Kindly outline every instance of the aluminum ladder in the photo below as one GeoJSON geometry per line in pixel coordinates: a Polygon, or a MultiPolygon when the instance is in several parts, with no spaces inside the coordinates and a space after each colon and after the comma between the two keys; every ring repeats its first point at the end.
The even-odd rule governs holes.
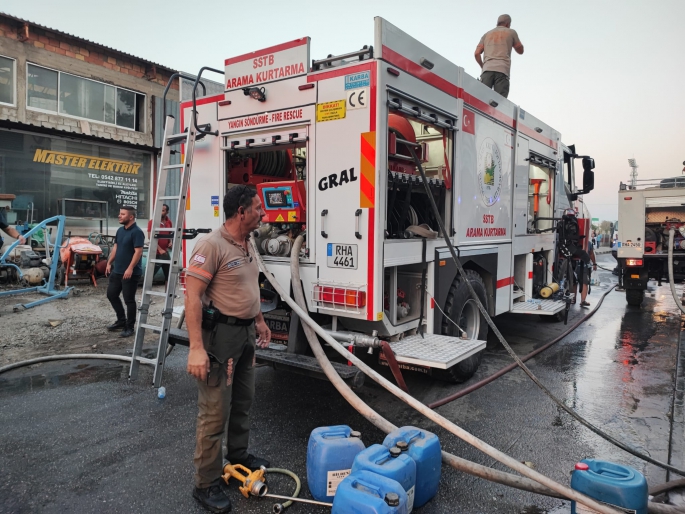
{"type": "MultiPolygon", "coordinates": [[[[173,115],[166,117],[156,196],[153,213],[147,263],[146,263],[141,301],[138,309],[136,330],[129,379],[134,381],[137,376],[146,331],[151,330],[159,333],[157,353],[154,363],[153,387],[160,388],[167,350],[169,333],[172,320],[173,306],[182,266],[179,262],[182,243],[186,232],[198,233],[210,231],[184,231],[187,192],[190,180],[192,161],[197,134],[196,125],[196,113],[193,108],[190,122],[186,131],[179,134],[173,134],[175,122],[173,115]],[[166,264],[170,266],[166,292],[160,292],[151,290],[156,264],[166,264]],[[160,223],[163,204],[168,201],[177,201],[176,215],[171,228],[160,228],[160,223]],[[161,326],[148,324],[149,311],[153,297],[164,297],[161,326]],[[165,195],[170,171],[175,169],[181,170],[180,187],[176,195],[165,195]],[[171,249],[170,260],[157,259],[158,238],[171,239],[171,249]],[[185,157],[182,164],[171,164],[172,146],[185,144],[185,157]]],[[[204,133],[199,136],[204,137],[204,133]]]]}

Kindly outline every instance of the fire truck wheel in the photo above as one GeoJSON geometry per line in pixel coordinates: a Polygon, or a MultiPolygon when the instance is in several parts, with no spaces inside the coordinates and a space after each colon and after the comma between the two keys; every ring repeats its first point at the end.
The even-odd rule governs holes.
{"type": "MultiPolygon", "coordinates": [[[[459,275],[452,284],[447,297],[444,310],[446,314],[464,330],[469,339],[487,340],[488,326],[475,301],[471,296],[466,284],[459,275]]],[[[480,364],[483,352],[481,351],[445,370],[434,370],[433,376],[459,383],[466,381],[474,375],[480,364]]],[[[481,303],[488,309],[487,297],[485,285],[480,275],[473,270],[466,270],[466,274],[481,303]]],[[[443,319],[442,326],[442,334],[457,337],[461,336],[459,330],[448,319],[443,319]]]]}
{"type": "Polygon", "coordinates": [[[632,289],[626,289],[626,299],[629,306],[639,307],[642,303],[644,298],[644,290],[632,289]]]}

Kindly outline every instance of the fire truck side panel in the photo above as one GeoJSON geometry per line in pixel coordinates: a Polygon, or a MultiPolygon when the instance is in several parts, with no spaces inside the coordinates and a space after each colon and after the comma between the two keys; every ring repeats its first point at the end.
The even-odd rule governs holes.
{"type": "MultiPolygon", "coordinates": [[[[188,194],[186,218],[186,228],[210,228],[214,230],[220,227],[224,221],[223,206],[223,193],[225,189],[225,178],[222,172],[223,153],[220,149],[220,137],[207,136],[196,142],[193,158],[191,180],[188,194]]],[[[197,101],[198,121],[199,125],[210,123],[214,131],[217,126],[217,101],[223,99],[223,94],[216,97],[206,97],[197,101]]],[[[198,238],[183,241],[182,261],[185,268],[198,238]]],[[[192,102],[186,102],[181,105],[181,127],[187,128],[191,118],[192,102]]]]}
{"type": "MultiPolygon", "coordinates": [[[[376,319],[377,313],[382,313],[381,303],[376,296],[382,297],[382,293],[374,294],[381,283],[376,274],[382,272],[376,229],[379,225],[376,215],[377,191],[377,160],[374,100],[366,108],[348,109],[345,76],[358,72],[359,66],[338,68],[333,71],[310,76],[310,80],[318,80],[318,109],[332,114],[320,114],[316,126],[316,139],[318,147],[313,175],[315,179],[316,202],[313,210],[316,214],[313,233],[316,240],[316,262],[320,287],[344,291],[345,297],[366,298],[356,306],[337,305],[324,301],[319,306],[319,311],[359,319],[376,319]]],[[[373,77],[369,90],[370,97],[375,93],[376,62],[363,65],[373,77]]]]}
{"type": "MultiPolygon", "coordinates": [[[[649,191],[629,190],[621,190],[618,195],[619,207],[618,212],[620,232],[620,239],[618,246],[617,254],[618,258],[642,258],[644,252],[645,230],[645,197],[649,191]]],[[[663,195],[663,191],[657,190],[658,195],[663,195]]]]}

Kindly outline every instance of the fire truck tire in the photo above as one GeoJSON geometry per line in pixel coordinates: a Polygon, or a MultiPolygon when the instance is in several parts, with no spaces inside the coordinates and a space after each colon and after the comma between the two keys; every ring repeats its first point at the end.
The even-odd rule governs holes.
{"type": "MultiPolygon", "coordinates": [[[[488,326],[471,295],[463,279],[459,275],[451,285],[445,304],[444,313],[457,323],[467,334],[469,338],[475,338],[479,340],[487,340],[488,326]]],[[[481,351],[445,370],[433,369],[433,377],[458,383],[464,382],[473,376],[479,367],[482,357],[481,351]]],[[[468,279],[483,305],[487,309],[488,305],[485,285],[480,275],[473,270],[465,270],[468,279]]],[[[441,334],[457,337],[460,335],[459,331],[448,319],[443,319],[441,334]]]]}
{"type": "Polygon", "coordinates": [[[629,306],[639,307],[642,303],[644,298],[644,290],[638,289],[626,289],[626,299],[629,306]]]}

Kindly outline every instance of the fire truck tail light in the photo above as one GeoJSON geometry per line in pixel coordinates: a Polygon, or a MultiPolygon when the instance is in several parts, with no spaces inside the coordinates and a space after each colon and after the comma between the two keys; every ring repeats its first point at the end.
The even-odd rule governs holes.
{"type": "Polygon", "coordinates": [[[624,197],[624,200],[632,200],[632,197],[624,197]]]}
{"type": "Polygon", "coordinates": [[[342,287],[324,286],[318,285],[314,287],[314,300],[320,303],[330,304],[348,307],[361,308],[366,306],[366,292],[355,289],[350,289],[342,287]]]}
{"type": "Polygon", "coordinates": [[[641,259],[626,259],[626,266],[630,267],[641,266],[643,265],[643,260],[641,259]]]}
{"type": "Polygon", "coordinates": [[[302,91],[302,90],[306,90],[311,89],[315,87],[315,84],[313,83],[308,83],[310,84],[306,84],[298,86],[298,89],[302,91]]]}

